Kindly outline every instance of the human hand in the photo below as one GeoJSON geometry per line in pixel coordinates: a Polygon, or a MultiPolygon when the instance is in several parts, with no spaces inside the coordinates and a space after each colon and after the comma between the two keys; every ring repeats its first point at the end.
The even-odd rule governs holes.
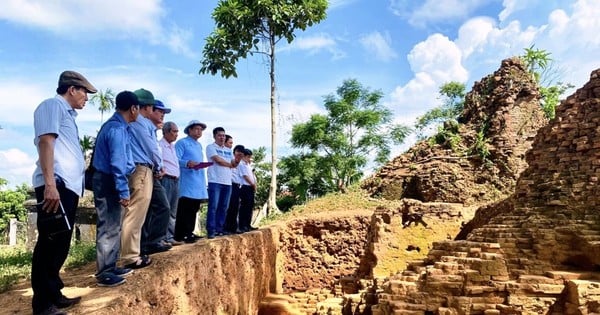
{"type": "Polygon", "coordinates": [[[42,209],[48,213],[55,213],[58,209],[60,201],[60,197],[57,189],[55,185],[46,185],[44,189],[44,199],[42,202],[42,209]]]}

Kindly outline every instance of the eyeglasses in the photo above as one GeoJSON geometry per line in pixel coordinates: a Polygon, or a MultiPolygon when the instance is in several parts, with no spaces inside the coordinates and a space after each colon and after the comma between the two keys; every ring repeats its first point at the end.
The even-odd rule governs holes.
{"type": "Polygon", "coordinates": [[[174,129],[173,129],[169,131],[172,131],[170,132],[176,133],[180,130],[174,129]]]}

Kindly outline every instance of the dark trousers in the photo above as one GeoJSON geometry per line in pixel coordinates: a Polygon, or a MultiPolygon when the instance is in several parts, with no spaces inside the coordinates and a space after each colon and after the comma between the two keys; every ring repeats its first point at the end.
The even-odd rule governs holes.
{"type": "Polygon", "coordinates": [[[230,197],[229,202],[229,206],[227,212],[224,228],[225,231],[230,232],[235,232],[238,228],[238,216],[240,204],[240,184],[232,183],[232,188],[230,197]]]}
{"type": "Polygon", "coordinates": [[[252,186],[247,185],[243,185],[240,189],[240,196],[239,219],[239,226],[240,230],[247,230],[251,227],[251,223],[252,215],[255,203],[255,192],[252,188],[252,186]]]}
{"type": "Polygon", "coordinates": [[[196,220],[197,213],[200,207],[201,199],[196,199],[185,197],[180,197],[178,204],[176,221],[175,226],[175,240],[182,241],[186,237],[190,237],[194,231],[196,220]]]}
{"type": "Polygon", "coordinates": [[[153,180],[153,186],[152,195],[149,208],[142,228],[141,247],[142,252],[154,246],[158,246],[165,237],[169,221],[170,213],[170,208],[165,189],[164,188],[159,180],[153,180]]]}
{"type": "MultiPolygon", "coordinates": [[[[59,275],[59,272],[67,257],[69,250],[73,230],[56,234],[51,236],[43,233],[39,233],[32,257],[31,282],[33,293],[32,306],[34,312],[41,312],[49,307],[62,296],[61,289],[65,287],[59,275]]],[[[63,181],[57,178],[56,186],[59,193],[60,199],[71,226],[74,224],[79,197],[77,194],[67,189],[63,181]]],[[[35,187],[36,198],[39,203],[44,199],[44,194],[45,186],[35,187]]],[[[38,221],[49,214],[42,211],[38,213],[38,221]]]]}

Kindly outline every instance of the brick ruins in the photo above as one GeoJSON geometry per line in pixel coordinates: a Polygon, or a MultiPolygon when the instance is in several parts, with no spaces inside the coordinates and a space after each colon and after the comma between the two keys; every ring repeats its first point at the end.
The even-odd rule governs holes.
{"type": "MultiPolygon", "coordinates": [[[[501,199],[514,191],[516,180],[526,166],[524,159],[525,152],[531,147],[531,142],[538,129],[547,123],[540,105],[540,95],[535,82],[527,71],[519,58],[511,58],[503,61],[499,70],[475,83],[471,92],[466,95],[463,113],[459,119],[460,124],[456,133],[459,138],[459,143],[455,144],[453,150],[449,145],[449,140],[441,145],[422,141],[386,165],[373,176],[363,183],[363,187],[375,196],[383,197],[390,200],[408,198],[428,202],[444,202],[470,204],[501,199]],[[477,143],[478,131],[484,137],[478,142],[489,150],[489,157],[484,161],[473,149],[477,143]]],[[[447,126],[447,130],[453,126],[447,126]]]]}
{"type": "Polygon", "coordinates": [[[479,221],[465,240],[435,242],[425,260],[411,262],[407,269],[389,278],[380,297],[379,304],[373,308],[372,314],[594,314],[600,311],[600,215],[595,207],[599,204],[600,143],[600,69],[592,72],[590,81],[560,104],[556,113],[556,118],[540,129],[526,158],[528,165],[517,182],[514,195],[479,210],[490,214],[479,215],[479,221]]]}

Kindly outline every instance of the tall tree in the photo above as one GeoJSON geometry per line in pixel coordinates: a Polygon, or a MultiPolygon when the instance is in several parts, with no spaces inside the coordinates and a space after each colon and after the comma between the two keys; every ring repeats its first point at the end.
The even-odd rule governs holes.
{"type": "MultiPolygon", "coordinates": [[[[292,135],[291,142],[293,147],[305,149],[320,157],[317,163],[321,171],[320,175],[328,182],[331,190],[344,191],[347,186],[359,180],[362,175],[362,169],[367,165],[370,157],[374,155],[373,162],[377,164],[385,163],[388,159],[391,143],[400,144],[411,130],[405,126],[391,124],[392,112],[380,104],[383,95],[381,91],[373,91],[364,87],[355,79],[345,80],[337,90],[337,95],[331,94],[325,97],[324,104],[327,114],[313,114],[308,122],[294,125],[292,129],[292,135]]],[[[296,160],[292,158],[289,162],[296,160]]]]}
{"type": "Polygon", "coordinates": [[[110,111],[115,108],[115,104],[114,100],[115,96],[111,89],[107,88],[107,89],[103,91],[101,90],[94,94],[90,100],[90,102],[97,105],[98,109],[101,113],[101,125],[103,121],[103,114],[110,111]]]}
{"type": "Polygon", "coordinates": [[[289,43],[293,42],[295,30],[304,30],[308,27],[326,18],[327,0],[220,0],[212,15],[216,23],[216,28],[206,40],[201,65],[200,74],[209,73],[213,75],[220,73],[223,78],[237,77],[236,64],[239,58],[246,58],[248,54],[252,55],[256,53],[266,55],[269,61],[269,73],[271,85],[270,103],[271,111],[271,177],[268,206],[269,211],[276,211],[277,172],[276,117],[275,47],[280,40],[284,39],[289,43]]]}

